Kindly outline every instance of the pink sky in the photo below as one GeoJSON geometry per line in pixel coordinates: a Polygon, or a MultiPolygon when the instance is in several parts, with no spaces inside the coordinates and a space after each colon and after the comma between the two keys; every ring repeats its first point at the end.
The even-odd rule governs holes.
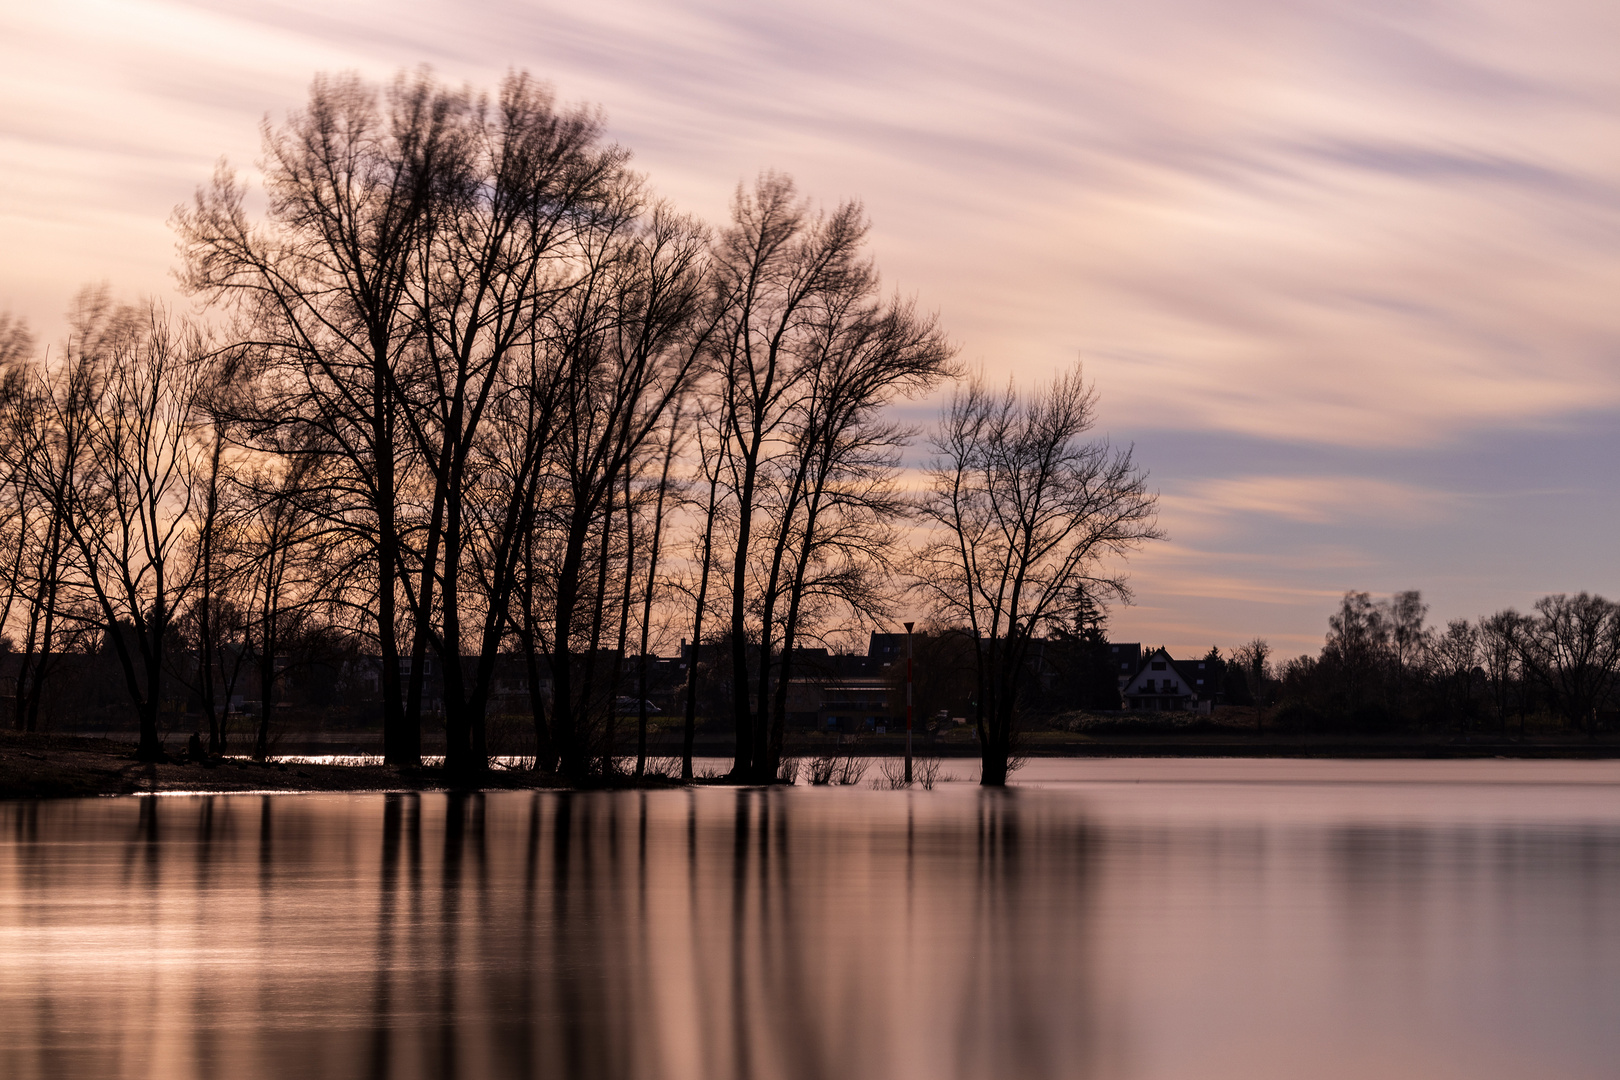
{"type": "Polygon", "coordinates": [[[313,72],[353,68],[379,78],[418,63],[486,87],[512,66],[550,78],[564,98],[596,102],[658,188],[683,206],[718,220],[737,181],[774,166],[826,201],[858,195],[876,223],[875,254],[889,282],[938,312],[970,363],[1031,380],[1082,357],[1102,392],[1104,426],[1115,441],[1134,441],[1159,490],[1170,541],[1132,561],[1138,605],[1114,613],[1114,635],[1190,651],[1266,635],[1287,652],[1315,650],[1339,592],[1423,588],[1439,618],[1472,616],[1556,590],[1620,591],[1610,537],[1620,525],[1620,423],[1620,5],[1592,0],[1397,3],[1258,0],[984,4],[832,2],[808,4],[264,3],[54,0],[0,11],[0,305],[54,337],[67,299],[82,282],[108,280],[120,293],[173,296],[168,216],[222,156],[251,168],[260,119],[300,103],[313,72]]]}

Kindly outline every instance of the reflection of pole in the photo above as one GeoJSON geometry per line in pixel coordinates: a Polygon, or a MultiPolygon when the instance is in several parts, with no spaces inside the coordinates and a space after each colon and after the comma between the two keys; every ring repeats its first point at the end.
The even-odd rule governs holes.
{"type": "Polygon", "coordinates": [[[909,785],[912,781],[912,661],[913,654],[912,639],[913,622],[904,623],[907,634],[907,668],[906,691],[906,736],[904,782],[909,785]]]}

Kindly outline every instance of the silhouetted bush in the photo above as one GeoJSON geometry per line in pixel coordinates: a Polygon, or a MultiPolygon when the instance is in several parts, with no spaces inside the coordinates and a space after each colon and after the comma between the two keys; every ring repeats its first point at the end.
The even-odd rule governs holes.
{"type": "Polygon", "coordinates": [[[1308,702],[1297,699],[1283,702],[1270,717],[1270,725],[1275,729],[1291,733],[1314,733],[1324,730],[1326,725],[1323,713],[1308,702]]]}

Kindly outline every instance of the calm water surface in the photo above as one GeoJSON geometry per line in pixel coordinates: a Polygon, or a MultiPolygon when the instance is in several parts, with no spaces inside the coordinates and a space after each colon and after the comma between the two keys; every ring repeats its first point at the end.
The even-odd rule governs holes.
{"type": "Polygon", "coordinates": [[[561,794],[142,797],[0,805],[0,1076],[8,1078],[219,1077],[936,1078],[1585,1078],[1620,1074],[1620,764],[1514,762],[1372,763],[1039,761],[1006,793],[950,782],[928,792],[820,789],[561,794]]]}

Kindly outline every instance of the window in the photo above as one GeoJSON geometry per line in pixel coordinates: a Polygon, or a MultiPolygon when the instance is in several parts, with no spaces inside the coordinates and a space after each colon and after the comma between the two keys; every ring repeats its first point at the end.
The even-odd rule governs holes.
{"type": "Polygon", "coordinates": [[[1199,662],[1197,666],[1199,670],[1205,670],[1206,666],[1204,662],[1199,662]]]}
{"type": "Polygon", "coordinates": [[[1204,680],[1202,679],[1196,679],[1197,685],[1203,686],[1202,685],[1204,684],[1204,680]]]}
{"type": "Polygon", "coordinates": [[[1152,670],[1166,670],[1166,662],[1162,661],[1153,661],[1151,665],[1152,670]]]}

